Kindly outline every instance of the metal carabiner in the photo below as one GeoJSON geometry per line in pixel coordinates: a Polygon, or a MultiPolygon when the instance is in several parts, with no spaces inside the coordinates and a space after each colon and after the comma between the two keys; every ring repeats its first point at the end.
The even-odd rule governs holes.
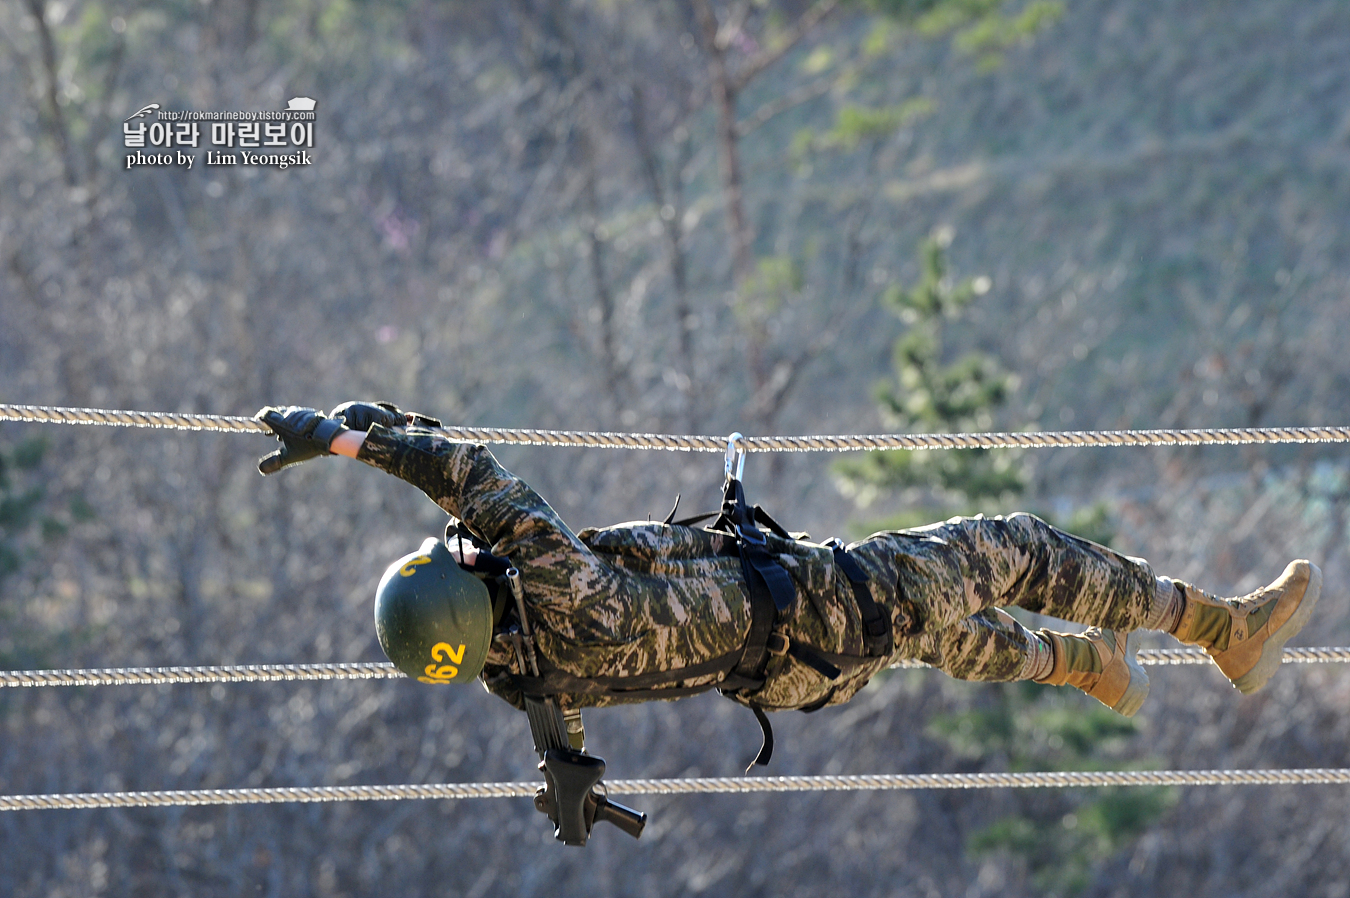
{"type": "Polygon", "coordinates": [[[727,439],[727,445],[724,468],[726,479],[729,483],[733,479],[737,481],[742,480],[746,453],[739,445],[739,441],[745,438],[740,432],[733,432],[727,439]]]}

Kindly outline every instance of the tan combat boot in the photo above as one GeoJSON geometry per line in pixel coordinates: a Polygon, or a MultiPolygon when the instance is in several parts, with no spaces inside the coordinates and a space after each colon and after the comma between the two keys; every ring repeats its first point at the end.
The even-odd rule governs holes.
{"type": "Polygon", "coordinates": [[[1173,635],[1182,643],[1202,646],[1211,655],[1220,669],[1243,694],[1251,694],[1261,689],[1279,667],[1285,643],[1302,629],[1307,622],[1320,596],[1322,576],[1318,566],[1306,560],[1297,560],[1290,563],[1277,581],[1246,596],[1233,599],[1215,598],[1186,583],[1175,581],[1183,596],[1184,608],[1173,635]]]}
{"type": "Polygon", "coordinates": [[[1078,688],[1124,716],[1133,717],[1149,694],[1149,678],[1127,645],[1129,634],[1096,628],[1092,628],[1081,634],[1064,634],[1042,629],[1037,633],[1051,643],[1054,657],[1051,673],[1036,681],[1052,685],[1069,685],[1078,688]]]}

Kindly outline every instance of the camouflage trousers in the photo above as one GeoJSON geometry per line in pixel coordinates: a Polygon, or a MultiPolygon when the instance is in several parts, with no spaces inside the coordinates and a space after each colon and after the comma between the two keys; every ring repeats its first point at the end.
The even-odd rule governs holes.
{"type": "Polygon", "coordinates": [[[946,522],[909,530],[879,533],[849,548],[871,575],[872,587],[887,592],[897,583],[898,594],[876,596],[883,604],[897,603],[902,611],[894,619],[911,618],[912,627],[899,626],[895,658],[920,659],[959,679],[1006,682],[1022,676],[1032,652],[1045,650],[1039,638],[1001,609],[1015,607],[1078,624],[1122,630],[1138,629],[1149,616],[1158,581],[1148,563],[1065,533],[1026,513],[1005,517],[954,518],[946,522]]]}

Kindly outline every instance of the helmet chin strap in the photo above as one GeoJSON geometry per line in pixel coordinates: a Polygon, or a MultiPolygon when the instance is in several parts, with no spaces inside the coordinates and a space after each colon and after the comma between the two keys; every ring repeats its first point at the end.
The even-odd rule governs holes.
{"type": "Polygon", "coordinates": [[[479,550],[471,544],[465,544],[461,537],[447,546],[450,553],[457,562],[466,567],[473,568],[478,558],[479,550]]]}

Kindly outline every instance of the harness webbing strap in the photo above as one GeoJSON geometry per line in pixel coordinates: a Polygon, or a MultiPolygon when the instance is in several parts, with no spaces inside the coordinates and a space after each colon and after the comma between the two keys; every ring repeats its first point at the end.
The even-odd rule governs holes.
{"type": "MultiPolygon", "coordinates": [[[[784,612],[794,604],[796,597],[796,588],[789,575],[779,563],[768,553],[763,545],[756,545],[742,542],[742,557],[753,571],[762,581],[762,585],[777,612],[784,612]]],[[[752,591],[757,587],[752,581],[751,587],[752,591]]]]}
{"type": "Polygon", "coordinates": [[[763,740],[760,750],[756,756],[746,768],[747,773],[755,766],[765,766],[770,762],[774,747],[774,739],[772,727],[763,709],[755,705],[749,706],[761,728],[763,740]]]}
{"type": "Polygon", "coordinates": [[[742,548],[741,560],[743,573],[748,587],[751,615],[751,624],[741,656],[734,668],[734,672],[747,679],[762,681],[763,670],[768,657],[768,643],[777,615],[777,605],[770,585],[761,568],[756,566],[742,548]]]}
{"type": "Polygon", "coordinates": [[[756,525],[766,527],[773,533],[781,538],[790,540],[794,538],[792,534],[774,520],[760,505],[756,504],[753,508],[753,519],[756,525]]]}
{"type": "MultiPolygon", "coordinates": [[[[796,602],[796,588],[790,576],[768,551],[765,536],[756,526],[757,508],[751,509],[746,502],[743,487],[739,479],[729,476],[726,485],[722,512],[711,529],[727,531],[735,534],[751,605],[751,625],[741,660],[734,669],[733,674],[762,686],[769,653],[769,641],[779,614],[788,610],[796,602]]],[[[762,708],[747,702],[761,728],[763,739],[762,747],[747,769],[768,764],[772,756],[774,742],[771,725],[762,708]]],[[[765,516],[772,530],[778,532],[781,528],[765,516]]],[[[736,691],[723,684],[721,691],[727,693],[736,691]]]]}
{"type": "Polygon", "coordinates": [[[787,654],[810,667],[827,679],[832,681],[838,679],[842,674],[841,669],[825,658],[821,652],[810,646],[792,640],[788,648],[787,654]]]}
{"type": "Polygon", "coordinates": [[[839,539],[832,539],[827,544],[832,548],[836,565],[842,570],[849,581],[860,613],[864,634],[864,642],[868,655],[875,657],[885,657],[890,655],[894,648],[892,629],[890,621],[875,601],[868,585],[868,579],[860,564],[845,550],[839,539]]]}
{"type": "MultiPolygon", "coordinates": [[[[703,684],[687,686],[667,686],[642,689],[572,687],[549,684],[537,686],[541,694],[556,696],[592,695],[613,698],[621,702],[640,702],[656,700],[672,700],[700,694],[714,690],[736,691],[742,689],[755,689],[764,684],[762,680],[747,680],[732,673],[719,680],[703,684]]],[[[512,685],[519,683],[519,678],[511,677],[512,685]]],[[[534,682],[529,682],[530,688],[536,688],[534,682]]]]}
{"type": "Polygon", "coordinates": [[[673,698],[700,693],[714,688],[729,689],[752,688],[762,684],[762,679],[756,680],[739,677],[734,672],[711,683],[685,686],[676,684],[697,678],[729,672],[738,665],[743,653],[734,651],[700,663],[676,669],[624,676],[596,677],[583,678],[549,665],[539,677],[511,674],[510,683],[524,693],[541,696],[556,695],[604,695],[628,699],[673,698]]]}
{"type": "MultiPolygon", "coordinates": [[[[775,563],[761,547],[748,546],[745,537],[738,532],[742,566],[747,585],[751,607],[751,625],[741,659],[732,674],[757,684],[753,688],[758,688],[764,684],[764,671],[769,655],[768,643],[780,608],[779,604],[785,580],[788,601],[781,606],[787,608],[795,596],[795,589],[785,571],[775,563]],[[756,547],[757,557],[747,550],[756,547]]],[[[774,742],[771,724],[761,708],[750,704],[763,736],[761,748],[746,769],[767,765],[772,757],[774,742]]],[[[720,687],[724,693],[734,691],[726,683],[720,687]]]]}

